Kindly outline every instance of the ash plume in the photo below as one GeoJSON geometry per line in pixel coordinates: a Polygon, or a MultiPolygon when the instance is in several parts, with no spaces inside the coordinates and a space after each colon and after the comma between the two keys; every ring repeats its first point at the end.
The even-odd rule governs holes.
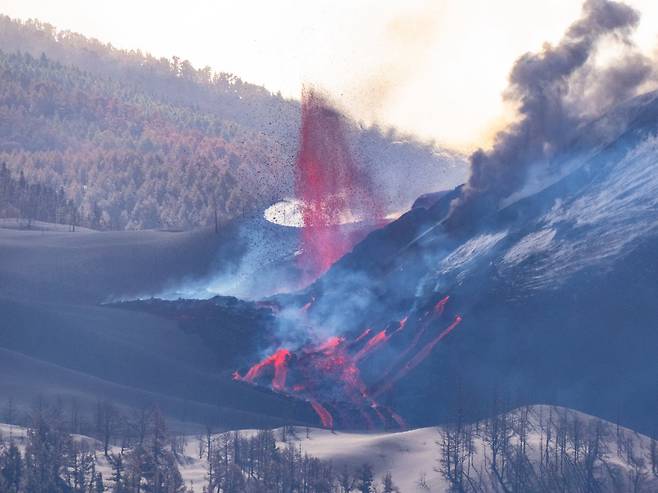
{"type": "Polygon", "coordinates": [[[502,200],[522,188],[531,168],[544,167],[546,172],[558,166],[557,159],[568,147],[577,129],[613,105],[633,95],[654,76],[651,61],[637,51],[630,39],[630,35],[639,22],[639,12],[622,3],[608,0],[587,0],[584,4],[581,18],[572,24],[556,47],[546,44],[540,53],[525,53],[516,62],[511,72],[504,98],[518,107],[519,120],[497,134],[492,149],[488,151],[480,149],[471,156],[471,174],[461,196],[453,202],[446,224],[451,228],[476,222],[479,218],[497,210],[502,200]],[[603,68],[597,65],[597,49],[604,40],[611,40],[626,49],[623,58],[603,68]]]}
{"type": "Polygon", "coordinates": [[[381,121],[389,105],[398,97],[400,92],[426,64],[432,53],[432,47],[439,34],[437,27],[441,13],[441,7],[434,2],[425,0],[412,7],[408,7],[388,22],[379,38],[381,48],[374,64],[366,67],[365,73],[357,76],[354,82],[354,100],[352,104],[360,108],[359,114],[364,115],[367,121],[372,122],[381,121]]]}

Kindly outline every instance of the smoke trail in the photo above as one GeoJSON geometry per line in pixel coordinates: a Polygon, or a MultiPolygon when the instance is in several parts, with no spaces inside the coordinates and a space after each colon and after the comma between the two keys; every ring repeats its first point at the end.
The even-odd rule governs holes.
{"type": "Polygon", "coordinates": [[[649,60],[635,51],[613,67],[599,68],[596,64],[596,50],[603,39],[611,39],[631,49],[632,45],[629,36],[640,20],[638,12],[623,3],[606,0],[586,0],[581,18],[571,25],[557,46],[546,45],[541,53],[527,53],[519,58],[511,71],[509,86],[504,96],[506,100],[518,106],[520,120],[497,134],[493,148],[487,152],[480,149],[471,156],[471,176],[461,196],[453,202],[447,221],[449,227],[476,222],[480,218],[498,209],[500,201],[523,187],[529,169],[534,166],[556,166],[554,161],[574,137],[574,131],[602,110],[602,105],[610,106],[636,93],[638,88],[647,81],[652,72],[649,60]]]}

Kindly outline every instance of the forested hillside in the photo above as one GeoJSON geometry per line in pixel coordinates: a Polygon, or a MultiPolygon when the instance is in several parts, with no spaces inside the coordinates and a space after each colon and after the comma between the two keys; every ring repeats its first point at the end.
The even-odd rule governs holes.
{"type": "MultiPolygon", "coordinates": [[[[137,51],[123,51],[74,33],[57,31],[54,27],[37,21],[19,22],[0,16],[0,158],[14,175],[23,174],[29,182],[63,190],[84,217],[98,216],[95,226],[105,229],[135,229],[165,227],[197,227],[213,224],[216,214],[221,222],[260,209],[292,193],[300,106],[229,74],[215,74],[208,68],[196,69],[187,61],[176,58],[160,60],[137,51]]],[[[404,141],[391,132],[385,133],[376,128],[352,126],[354,148],[363,154],[360,161],[378,176],[382,186],[402,175],[410,183],[402,197],[399,191],[387,197],[393,208],[404,206],[425,188],[437,186],[446,177],[449,185],[464,174],[461,159],[425,144],[404,141]]]]}
{"type": "Polygon", "coordinates": [[[88,217],[81,218],[79,212],[71,200],[66,198],[63,188],[58,190],[36,183],[28,183],[23,173],[17,177],[12,175],[5,163],[0,163],[0,218],[9,217],[19,220],[19,225],[27,228],[31,227],[34,220],[58,224],[67,224],[72,229],[82,222],[95,227],[100,227],[101,211],[95,203],[88,217]]]}
{"type": "Polygon", "coordinates": [[[37,59],[28,54],[4,54],[0,55],[0,158],[15,172],[23,172],[29,180],[64,187],[71,198],[87,213],[96,203],[102,209],[102,224],[111,229],[201,225],[207,223],[216,202],[223,217],[233,217],[249,207],[263,202],[275,188],[275,176],[285,164],[282,147],[264,135],[198,110],[157,101],[134,89],[110,79],[101,78],[75,68],[64,66],[43,56],[37,59]],[[237,183],[247,180],[250,186],[240,188],[237,183]]]}

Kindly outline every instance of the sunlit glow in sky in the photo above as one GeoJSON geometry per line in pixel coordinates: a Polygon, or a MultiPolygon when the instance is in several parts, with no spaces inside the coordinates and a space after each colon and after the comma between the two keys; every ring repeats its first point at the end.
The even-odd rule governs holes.
{"type": "MultiPolygon", "coordinates": [[[[539,50],[544,42],[557,42],[567,26],[580,15],[581,0],[337,0],[193,0],[181,1],[127,0],[0,0],[0,12],[15,18],[34,18],[128,49],[141,49],[157,56],[188,58],[196,67],[210,66],[217,71],[229,72],[291,98],[298,98],[304,82],[324,88],[343,109],[359,120],[394,127],[424,139],[464,150],[487,144],[493,133],[510,116],[501,99],[513,61],[524,52],[539,50]]],[[[658,40],[658,3],[654,0],[628,0],[644,15],[635,39],[645,52],[653,52],[658,40]]]]}

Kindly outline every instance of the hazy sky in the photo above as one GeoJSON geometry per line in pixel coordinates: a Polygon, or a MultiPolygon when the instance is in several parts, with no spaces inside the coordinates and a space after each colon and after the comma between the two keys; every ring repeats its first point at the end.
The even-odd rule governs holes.
{"type": "MultiPolygon", "coordinates": [[[[189,59],[194,64],[232,73],[290,97],[299,97],[302,83],[312,83],[324,88],[352,115],[367,122],[377,121],[419,136],[466,150],[485,143],[505,114],[500,97],[513,61],[524,52],[540,49],[544,41],[556,42],[569,24],[579,16],[581,0],[197,0],[175,1],[123,0],[0,0],[0,12],[19,19],[35,18],[126,48],[139,48],[159,56],[176,56],[189,59]]],[[[644,14],[636,40],[646,51],[653,51],[658,41],[658,0],[628,0],[644,14]]]]}

